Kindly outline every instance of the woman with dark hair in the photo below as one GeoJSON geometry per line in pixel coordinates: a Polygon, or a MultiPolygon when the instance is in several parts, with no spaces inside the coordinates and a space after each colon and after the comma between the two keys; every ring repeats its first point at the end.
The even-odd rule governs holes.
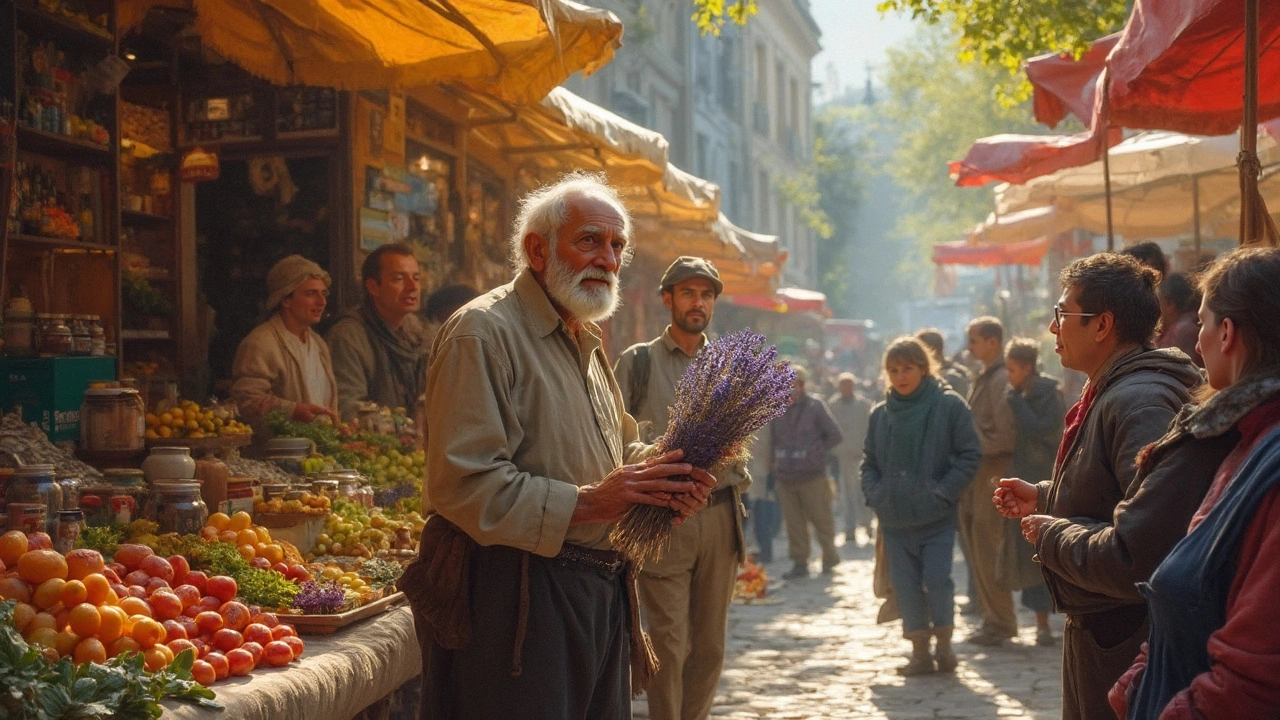
{"type": "Polygon", "coordinates": [[[863,492],[868,506],[876,512],[884,539],[885,553],[903,621],[904,636],[913,643],[912,660],[898,671],[908,676],[955,669],[957,662],[951,643],[954,620],[954,584],[951,577],[959,499],[976,472],[981,459],[981,449],[969,408],[963,399],[935,377],[930,354],[917,338],[903,337],[892,342],[884,356],[887,397],[872,409],[861,468],[863,492]],[[937,639],[936,655],[930,653],[931,636],[937,639]]]}
{"type": "Polygon", "coordinates": [[[1110,700],[1119,717],[1132,719],[1273,718],[1280,715],[1280,638],[1274,620],[1280,586],[1280,298],[1280,249],[1238,249],[1220,259],[1202,278],[1199,343],[1213,395],[1186,420],[1189,431],[1200,437],[1231,432],[1239,438],[1221,465],[1186,534],[1140,588],[1149,603],[1151,627],[1145,650],[1111,691],[1110,700]]]}
{"type": "Polygon", "coordinates": [[[1200,367],[1204,366],[1202,357],[1196,349],[1199,330],[1197,315],[1201,300],[1200,292],[1185,273],[1172,273],[1165,278],[1156,289],[1160,307],[1160,323],[1156,338],[1156,347],[1161,348],[1176,348],[1181,350],[1191,358],[1200,367]]]}

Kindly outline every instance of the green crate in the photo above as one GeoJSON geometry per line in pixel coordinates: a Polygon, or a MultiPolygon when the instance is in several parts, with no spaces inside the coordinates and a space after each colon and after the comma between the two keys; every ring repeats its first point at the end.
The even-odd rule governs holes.
{"type": "Polygon", "coordinates": [[[52,441],[79,440],[79,417],[84,394],[90,382],[115,380],[116,376],[115,357],[98,357],[0,358],[0,406],[7,412],[21,405],[23,421],[37,423],[52,441]]]}

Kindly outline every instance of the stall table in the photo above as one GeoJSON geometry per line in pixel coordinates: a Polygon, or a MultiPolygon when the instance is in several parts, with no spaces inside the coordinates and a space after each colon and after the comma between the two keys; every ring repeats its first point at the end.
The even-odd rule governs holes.
{"type": "Polygon", "coordinates": [[[212,686],[225,711],[210,710],[171,700],[163,702],[164,718],[205,720],[348,720],[421,673],[421,657],[410,608],[401,606],[374,617],[355,623],[332,634],[303,636],[306,646],[302,659],[284,668],[259,667],[248,677],[231,678],[212,686]]]}

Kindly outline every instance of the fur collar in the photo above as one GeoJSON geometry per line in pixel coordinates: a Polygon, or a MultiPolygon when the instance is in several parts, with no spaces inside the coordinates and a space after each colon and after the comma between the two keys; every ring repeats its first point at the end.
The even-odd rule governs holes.
{"type": "Polygon", "coordinates": [[[1243,418],[1260,405],[1280,396],[1280,376],[1264,376],[1235,384],[1219,392],[1199,407],[1188,406],[1178,419],[1178,423],[1198,439],[1220,435],[1231,429],[1243,418]]]}

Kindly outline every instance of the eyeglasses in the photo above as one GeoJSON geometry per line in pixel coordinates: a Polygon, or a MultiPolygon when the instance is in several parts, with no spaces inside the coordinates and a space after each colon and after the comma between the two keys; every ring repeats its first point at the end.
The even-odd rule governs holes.
{"type": "Polygon", "coordinates": [[[1059,305],[1055,304],[1053,308],[1055,322],[1060,328],[1062,325],[1062,319],[1064,316],[1095,317],[1101,315],[1101,313],[1089,313],[1069,312],[1063,311],[1059,305]]]}

